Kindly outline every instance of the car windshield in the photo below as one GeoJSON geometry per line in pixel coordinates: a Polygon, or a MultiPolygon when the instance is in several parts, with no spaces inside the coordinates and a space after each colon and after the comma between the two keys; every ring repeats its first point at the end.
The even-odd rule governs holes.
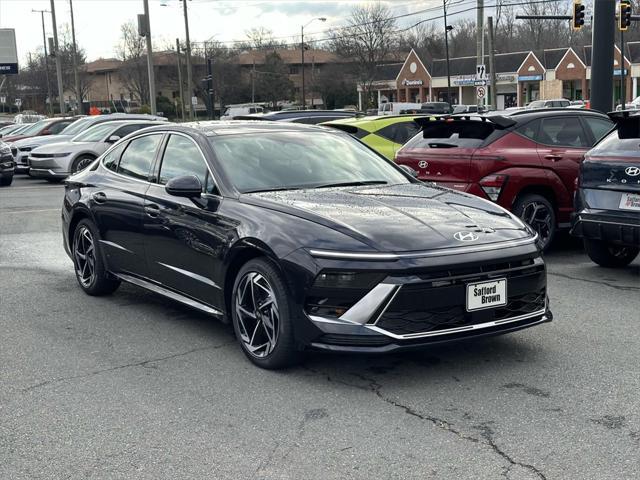
{"type": "Polygon", "coordinates": [[[35,123],[30,126],[22,131],[21,132],[22,135],[30,135],[38,132],[51,122],[52,121],[48,119],[46,120],[42,120],[35,123]]]}
{"type": "Polygon", "coordinates": [[[102,141],[111,131],[122,125],[115,125],[111,123],[103,123],[91,127],[76,136],[71,140],[74,142],[95,142],[102,141]]]}
{"type": "Polygon", "coordinates": [[[531,108],[541,108],[545,106],[545,101],[534,101],[527,105],[531,108]]]}
{"type": "Polygon", "coordinates": [[[307,132],[288,132],[264,132],[239,135],[219,136],[210,138],[210,142],[223,169],[236,188],[242,193],[307,188],[317,188],[352,185],[409,183],[408,179],[390,163],[350,137],[326,132],[314,131],[312,136],[307,132]]]}
{"type": "Polygon", "coordinates": [[[96,122],[95,117],[89,117],[84,119],[74,121],[74,122],[69,125],[63,130],[62,130],[60,134],[73,136],[83,131],[96,122]]]}

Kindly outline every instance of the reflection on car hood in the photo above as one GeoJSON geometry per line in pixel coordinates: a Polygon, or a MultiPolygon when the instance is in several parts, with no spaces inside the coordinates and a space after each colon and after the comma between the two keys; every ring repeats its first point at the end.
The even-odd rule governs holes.
{"type": "Polygon", "coordinates": [[[77,151],[91,150],[95,142],[75,142],[67,141],[41,146],[31,151],[38,154],[57,153],[63,153],[61,152],[73,153],[77,151]]]}
{"type": "Polygon", "coordinates": [[[21,147],[30,146],[34,147],[54,143],[63,142],[68,140],[73,137],[69,135],[50,135],[28,138],[23,139],[15,142],[13,144],[14,147],[21,147]]]}
{"type": "Polygon", "coordinates": [[[525,238],[532,236],[523,223],[501,207],[480,198],[429,184],[413,184],[328,188],[254,193],[243,195],[242,201],[301,217],[325,225],[349,235],[378,250],[392,252],[425,250],[460,246],[485,244],[525,238]],[[474,231],[478,238],[470,242],[463,242],[454,238],[455,233],[474,231]]]}

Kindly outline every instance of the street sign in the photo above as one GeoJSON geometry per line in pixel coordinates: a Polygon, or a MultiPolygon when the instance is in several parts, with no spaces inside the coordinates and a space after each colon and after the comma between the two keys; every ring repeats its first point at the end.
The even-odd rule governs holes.
{"type": "Polygon", "coordinates": [[[474,80],[473,84],[475,85],[473,86],[486,86],[487,84],[487,80],[474,80]]]}
{"type": "Polygon", "coordinates": [[[18,62],[16,42],[15,29],[4,28],[0,30],[0,75],[13,75],[18,74],[18,62]]]}
{"type": "Polygon", "coordinates": [[[0,103],[2,104],[6,104],[6,96],[0,96],[0,103]]]}
{"type": "Polygon", "coordinates": [[[484,64],[478,64],[476,68],[476,80],[487,80],[487,74],[486,69],[484,64]]]}
{"type": "Polygon", "coordinates": [[[476,91],[478,100],[479,99],[483,99],[486,95],[486,87],[482,86],[478,86],[476,91]]]}
{"type": "Polygon", "coordinates": [[[21,98],[16,98],[15,101],[15,105],[19,107],[20,107],[22,103],[21,98]]]}
{"type": "Polygon", "coordinates": [[[198,98],[195,96],[194,95],[191,99],[191,102],[193,106],[196,106],[198,102],[198,98]]]}

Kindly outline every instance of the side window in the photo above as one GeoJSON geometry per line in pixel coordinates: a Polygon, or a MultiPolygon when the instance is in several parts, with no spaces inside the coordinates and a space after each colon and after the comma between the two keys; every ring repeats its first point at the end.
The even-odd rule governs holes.
{"type": "Polygon", "coordinates": [[[396,143],[403,144],[417,133],[420,128],[412,122],[399,122],[385,127],[376,132],[376,134],[396,143]]]}
{"type": "Polygon", "coordinates": [[[147,181],[148,179],[149,171],[154,160],[155,154],[163,134],[156,134],[154,135],[147,135],[134,139],[129,143],[120,160],[117,170],[118,173],[147,181]]]}
{"type": "Polygon", "coordinates": [[[586,123],[588,127],[591,131],[596,142],[603,137],[611,130],[613,126],[612,122],[606,119],[594,117],[586,116],[583,118],[586,123]]]}
{"type": "Polygon", "coordinates": [[[554,118],[546,118],[542,120],[540,131],[538,133],[537,141],[544,144],[553,146],[574,147],[589,147],[590,143],[587,138],[585,133],[577,117],[558,117],[554,118]]]}
{"type": "Polygon", "coordinates": [[[211,177],[205,161],[199,149],[192,140],[181,135],[171,135],[164,151],[159,178],[159,183],[164,185],[171,179],[175,177],[187,175],[194,175],[200,179],[205,193],[214,193],[215,189],[215,185],[211,177]]]}
{"type": "Polygon", "coordinates": [[[48,129],[51,134],[57,134],[59,133],[71,123],[70,121],[68,122],[58,122],[50,126],[48,129]]]}
{"type": "Polygon", "coordinates": [[[530,139],[535,141],[538,133],[540,122],[538,119],[528,123],[518,128],[517,132],[526,137],[530,139]]]}
{"type": "Polygon", "coordinates": [[[118,162],[123,151],[125,146],[126,145],[122,144],[111,150],[103,157],[102,162],[103,166],[108,169],[115,172],[117,170],[118,162]]]}
{"type": "Polygon", "coordinates": [[[121,138],[125,137],[129,134],[139,130],[153,125],[151,124],[129,124],[131,125],[126,125],[116,130],[111,136],[117,136],[121,138]]]}

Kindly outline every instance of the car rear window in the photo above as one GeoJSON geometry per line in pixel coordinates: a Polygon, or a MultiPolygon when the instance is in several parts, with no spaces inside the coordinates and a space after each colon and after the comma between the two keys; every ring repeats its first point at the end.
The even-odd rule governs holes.
{"type": "Polygon", "coordinates": [[[495,127],[491,123],[476,121],[464,121],[444,122],[434,121],[432,125],[428,125],[419,133],[406,143],[406,148],[477,148],[484,144],[495,131],[495,127]]]}
{"type": "Polygon", "coordinates": [[[608,135],[592,149],[590,150],[589,154],[591,157],[598,156],[617,156],[640,157],[640,138],[620,138],[620,130],[615,130],[608,135]]]}

